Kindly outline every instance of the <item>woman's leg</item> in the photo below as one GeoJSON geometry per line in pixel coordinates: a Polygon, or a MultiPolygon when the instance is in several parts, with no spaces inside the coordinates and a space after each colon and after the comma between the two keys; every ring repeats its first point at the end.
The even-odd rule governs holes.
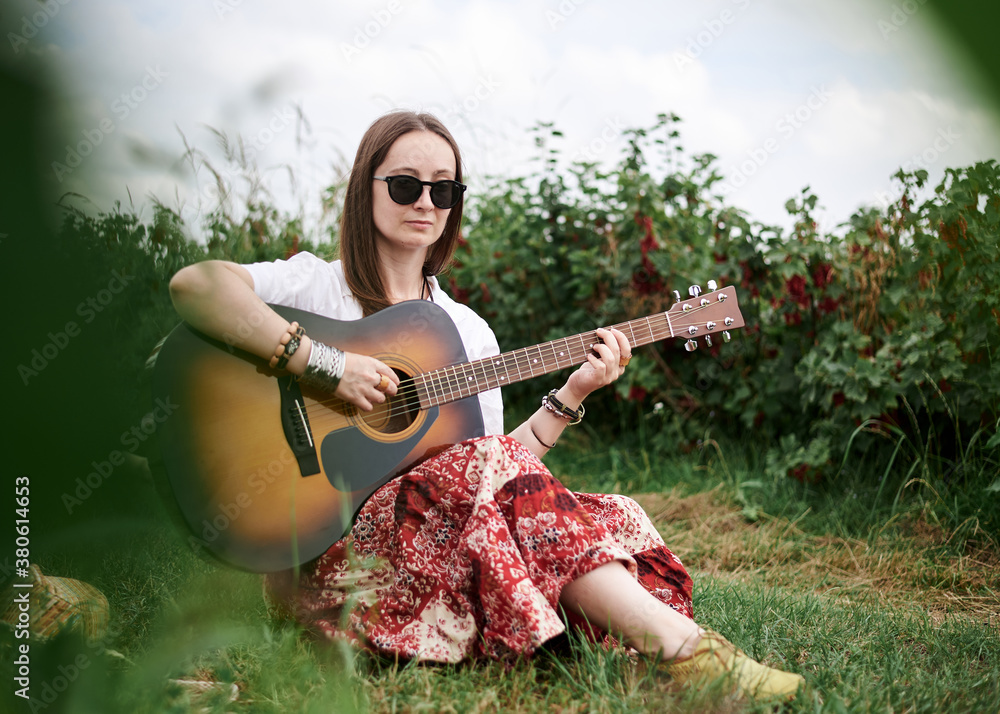
{"type": "Polygon", "coordinates": [[[566,585],[561,592],[560,601],[565,608],[585,617],[589,623],[619,637],[640,652],[649,655],[659,654],[665,659],[683,658],[692,655],[702,635],[702,631],[695,622],[654,597],[632,577],[622,563],[613,561],[596,568],[566,585]]]}
{"type": "Polygon", "coordinates": [[[703,630],[694,622],[651,595],[634,579],[620,562],[614,561],[596,568],[565,586],[559,600],[565,608],[582,615],[594,626],[604,628],[644,654],[658,656],[665,661],[666,672],[676,681],[684,683],[728,677],[738,692],[764,700],[792,700],[804,682],[802,677],[765,666],[752,659],[717,633],[703,630]]]}

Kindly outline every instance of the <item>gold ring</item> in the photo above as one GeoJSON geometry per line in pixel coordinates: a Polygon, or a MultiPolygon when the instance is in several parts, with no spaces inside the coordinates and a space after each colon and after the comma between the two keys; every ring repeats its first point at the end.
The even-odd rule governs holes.
{"type": "Polygon", "coordinates": [[[385,391],[389,384],[389,379],[384,375],[380,375],[380,380],[376,388],[380,391],[385,391]]]}
{"type": "Polygon", "coordinates": [[[620,368],[626,368],[629,363],[631,359],[631,355],[628,355],[630,356],[620,358],[619,365],[620,368]]]}

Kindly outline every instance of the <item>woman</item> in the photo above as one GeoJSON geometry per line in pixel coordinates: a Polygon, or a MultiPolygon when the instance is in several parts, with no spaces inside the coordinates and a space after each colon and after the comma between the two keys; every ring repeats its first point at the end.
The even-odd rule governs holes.
{"type": "MultiPolygon", "coordinates": [[[[632,354],[627,338],[617,330],[597,330],[601,342],[562,387],[547,394],[540,409],[504,437],[499,390],[479,395],[488,436],[459,444],[384,485],[363,505],[350,534],[304,568],[296,583],[288,573],[268,576],[269,589],[308,627],[396,656],[451,662],[478,655],[504,657],[528,654],[564,629],[561,608],[579,624],[587,623],[619,638],[643,654],[661,659],[673,678],[684,680],[730,673],[738,690],[757,697],[792,698],[803,678],[760,666],[719,636],[700,628],[691,618],[691,579],[635,502],[619,496],[572,494],[553,478],[540,461],[567,426],[581,418],[586,395],[620,377],[632,354]]],[[[244,265],[211,260],[179,270],[169,286],[177,310],[190,325],[215,338],[246,333],[246,324],[259,325],[238,346],[366,411],[396,394],[400,378],[381,360],[315,342],[266,306],[265,302],[289,305],[341,320],[357,319],[405,300],[432,300],[447,311],[457,325],[470,360],[499,353],[494,334],[474,312],[447,297],[434,276],[447,266],[460,233],[463,192],[460,151],[447,129],[431,115],[397,111],[377,119],[362,139],[347,189],[340,241],[340,261],[329,263],[304,253],[285,261],[244,265]]]]}

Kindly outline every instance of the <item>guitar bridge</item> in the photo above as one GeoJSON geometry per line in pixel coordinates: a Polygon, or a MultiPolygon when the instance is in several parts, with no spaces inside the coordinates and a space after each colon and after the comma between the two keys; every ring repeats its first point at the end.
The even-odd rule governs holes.
{"type": "Polygon", "coordinates": [[[277,378],[280,394],[281,423],[286,440],[298,464],[302,477],[320,473],[319,460],[300,387],[297,381],[288,374],[277,378]]]}

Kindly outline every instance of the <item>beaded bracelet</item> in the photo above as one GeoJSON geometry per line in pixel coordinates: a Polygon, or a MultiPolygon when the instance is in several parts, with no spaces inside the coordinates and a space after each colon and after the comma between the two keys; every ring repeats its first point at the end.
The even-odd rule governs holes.
{"type": "Polygon", "coordinates": [[[346,361],[346,356],[343,351],[313,339],[311,352],[305,371],[299,381],[307,386],[331,393],[335,391],[344,373],[346,361]]]}
{"type": "Polygon", "coordinates": [[[305,333],[304,329],[298,323],[293,321],[288,327],[286,333],[283,334],[275,350],[275,354],[270,359],[270,367],[280,369],[284,369],[291,357],[295,354],[301,343],[301,340],[305,333]]]}
{"type": "Polygon", "coordinates": [[[557,398],[557,390],[553,389],[542,400],[542,406],[548,411],[556,416],[567,420],[570,426],[579,424],[582,420],[585,414],[585,407],[581,404],[577,411],[568,407],[557,398]]]}

